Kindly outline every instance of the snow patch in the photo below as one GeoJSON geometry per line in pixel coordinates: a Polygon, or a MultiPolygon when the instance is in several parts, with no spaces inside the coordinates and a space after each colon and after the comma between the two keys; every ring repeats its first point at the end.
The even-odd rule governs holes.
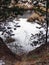
{"type": "Polygon", "coordinates": [[[6,63],[2,61],[4,60],[0,60],[0,65],[4,65],[6,63]]]}
{"type": "MultiPolygon", "coordinates": [[[[39,35],[40,31],[42,31],[43,34],[45,34],[45,30],[44,27],[41,26],[42,26],[36,23],[30,23],[30,22],[27,22],[27,19],[26,18],[19,18],[19,21],[16,21],[16,19],[13,20],[13,22],[7,22],[8,25],[5,25],[6,28],[6,32],[2,36],[0,31],[0,36],[3,37],[4,41],[8,36],[10,36],[11,34],[15,34],[12,36],[11,37],[15,39],[15,41],[9,44],[6,45],[12,50],[12,52],[17,53],[18,54],[22,52],[28,52],[35,49],[35,48],[39,47],[41,44],[36,44],[36,46],[34,45],[32,47],[31,43],[34,44],[33,41],[38,41],[38,36],[35,36],[36,34],[39,35]],[[13,32],[10,33],[9,35],[6,32],[9,32],[10,30],[12,30],[13,32]],[[11,27],[11,29],[7,29],[8,26],[10,26],[11,27]],[[31,35],[34,35],[32,36],[32,40],[29,39],[31,38],[31,35]],[[16,29],[13,29],[16,28],[16,29]],[[39,28],[41,28],[39,29],[39,28]],[[6,35],[5,35],[6,34],[6,35]],[[35,37],[34,36],[35,36],[35,37]],[[5,39],[4,38],[5,38],[5,39]]],[[[42,34],[41,34],[42,35],[42,34]]],[[[39,37],[40,38],[40,37],[39,37]]]]}

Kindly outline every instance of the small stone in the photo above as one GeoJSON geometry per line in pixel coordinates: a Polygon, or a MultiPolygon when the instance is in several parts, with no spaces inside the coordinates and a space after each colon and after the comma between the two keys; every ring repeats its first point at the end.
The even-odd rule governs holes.
{"type": "Polygon", "coordinates": [[[11,29],[11,27],[7,27],[7,29],[11,29]]]}
{"type": "Polygon", "coordinates": [[[11,29],[10,32],[13,32],[11,29]]]}
{"type": "Polygon", "coordinates": [[[10,36],[14,36],[16,34],[10,34],[10,36]]]}
{"type": "Polygon", "coordinates": [[[5,27],[1,27],[0,25],[0,31],[2,31],[6,28],[5,27]]]}
{"type": "Polygon", "coordinates": [[[11,34],[10,31],[5,32],[10,35],[11,34]]]}
{"type": "Polygon", "coordinates": [[[20,25],[17,25],[17,27],[20,27],[20,25]]]}
{"type": "Polygon", "coordinates": [[[34,45],[36,46],[38,43],[38,41],[33,41],[34,45]]]}
{"type": "Polygon", "coordinates": [[[16,30],[16,28],[13,29],[16,30]]]}
{"type": "Polygon", "coordinates": [[[33,44],[30,45],[33,46],[33,44]]]}
{"type": "Polygon", "coordinates": [[[16,27],[20,27],[20,25],[13,25],[16,27]]]}
{"type": "Polygon", "coordinates": [[[10,43],[15,41],[16,40],[10,37],[5,39],[7,40],[4,42],[10,43]]]}

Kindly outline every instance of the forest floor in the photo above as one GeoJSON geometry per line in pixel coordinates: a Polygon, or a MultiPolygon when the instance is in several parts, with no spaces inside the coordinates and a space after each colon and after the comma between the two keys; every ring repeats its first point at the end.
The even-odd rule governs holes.
{"type": "MultiPolygon", "coordinates": [[[[37,48],[34,50],[30,52],[26,55],[23,56],[23,54],[21,57],[14,54],[13,54],[5,44],[2,40],[2,43],[0,38],[0,63],[2,59],[3,62],[5,62],[0,65],[4,65],[2,64],[7,65],[49,65],[49,43],[41,45],[39,48],[37,48]]],[[[27,7],[21,6],[22,4],[19,5],[18,3],[17,5],[14,6],[17,7],[17,6],[26,10],[27,9],[35,9],[33,10],[38,11],[40,9],[40,11],[45,12],[46,12],[46,8],[44,7],[39,6],[41,7],[40,8],[36,7],[35,7],[31,5],[29,6],[31,7],[25,6],[27,7]]],[[[0,20],[2,20],[5,15],[5,20],[6,18],[5,14],[2,18],[2,16],[0,16],[0,20]]],[[[49,14],[49,10],[48,8],[48,12],[49,14]]],[[[10,9],[13,7],[9,8],[10,9]]],[[[3,11],[2,9],[1,11],[3,11]]],[[[8,12],[8,14],[9,14],[9,13],[8,12]]],[[[11,14],[10,13],[10,15],[11,15],[11,14]]]]}
{"type": "Polygon", "coordinates": [[[42,45],[38,48],[33,51],[29,52],[26,56],[25,54],[20,60],[19,58],[21,57],[17,57],[17,59],[13,53],[11,53],[11,51],[5,46],[7,45],[2,45],[1,41],[0,44],[1,42],[0,47],[0,60],[3,60],[5,64],[3,65],[43,65],[41,64],[45,65],[49,65],[49,44],[44,44],[42,45]]]}

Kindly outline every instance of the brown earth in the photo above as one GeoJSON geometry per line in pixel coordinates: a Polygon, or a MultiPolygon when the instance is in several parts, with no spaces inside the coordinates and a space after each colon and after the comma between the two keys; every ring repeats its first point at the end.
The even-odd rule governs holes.
{"type": "Polygon", "coordinates": [[[24,57],[23,59],[20,63],[19,61],[15,63],[17,64],[14,65],[43,65],[41,64],[45,65],[49,65],[49,42],[46,46],[46,44],[44,44],[35,50],[30,52],[29,53],[26,57],[25,55],[25,59],[24,57]]]}
{"type": "MultiPolygon", "coordinates": [[[[23,3],[18,3],[13,5],[12,3],[9,7],[8,5],[9,8],[17,7],[22,8],[26,10],[33,10],[35,8],[36,10],[39,6],[39,9],[45,12],[46,12],[46,7],[44,7],[41,5],[36,6],[36,7],[32,4],[27,3],[29,4],[23,3]]],[[[49,13],[49,9],[48,7],[48,11],[49,13]]]]}
{"type": "Polygon", "coordinates": [[[34,8],[33,7],[33,5],[29,4],[28,5],[24,3],[20,3],[22,4],[18,3],[14,5],[10,5],[9,8],[11,8],[15,7],[22,8],[26,10],[34,8]]]}
{"type": "Polygon", "coordinates": [[[48,62],[48,65],[49,65],[48,61],[49,63],[49,43],[41,45],[41,46],[33,51],[30,52],[26,55],[22,56],[22,58],[20,58],[20,56],[13,54],[10,50],[5,44],[1,38],[0,39],[0,59],[4,60],[5,64],[6,65],[39,65],[37,64],[41,65],[39,63],[41,63],[41,64],[42,65],[42,64],[43,63],[46,63],[44,64],[43,65],[47,64],[45,65],[47,65],[48,62]]]}
{"type": "Polygon", "coordinates": [[[32,22],[36,20],[37,20],[41,23],[43,23],[45,18],[43,18],[45,17],[41,15],[36,13],[35,11],[28,19],[27,21],[32,22]]]}
{"type": "MultiPolygon", "coordinates": [[[[46,8],[44,7],[40,7],[40,9],[44,11],[45,12],[46,12],[46,8]]],[[[49,13],[49,9],[48,7],[48,11],[49,13]]]]}
{"type": "Polygon", "coordinates": [[[0,40],[0,59],[5,61],[6,64],[4,65],[14,65],[14,62],[18,60],[21,61],[21,57],[13,53],[12,54],[12,50],[11,52],[10,50],[3,41],[1,37],[0,40]]]}

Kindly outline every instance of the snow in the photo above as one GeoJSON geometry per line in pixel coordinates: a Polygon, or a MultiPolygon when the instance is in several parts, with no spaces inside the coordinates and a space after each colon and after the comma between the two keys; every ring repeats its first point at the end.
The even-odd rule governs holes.
{"type": "Polygon", "coordinates": [[[0,60],[0,65],[2,65],[6,63],[2,61],[4,60],[0,60]]]}
{"type": "MultiPolygon", "coordinates": [[[[32,23],[34,24],[27,22],[26,23],[27,19],[24,19],[20,18],[19,26],[20,24],[21,28],[18,28],[25,31],[27,31],[27,33],[31,33],[30,34],[32,33],[35,34],[39,32],[37,28],[36,29],[37,26],[40,27],[40,25],[36,23],[32,23]]],[[[15,22],[16,22],[16,21],[15,20],[15,22]]],[[[17,20],[17,22],[18,22],[18,21],[17,20]]]]}
{"type": "MultiPolygon", "coordinates": [[[[13,22],[8,22],[8,25],[6,25],[6,29],[7,29],[7,31],[10,31],[7,29],[8,26],[10,26],[11,27],[11,29],[13,31],[12,34],[15,34],[14,36],[10,36],[16,40],[13,42],[9,44],[6,45],[12,50],[12,52],[17,53],[18,54],[22,52],[28,52],[35,49],[36,48],[40,46],[41,44],[38,44],[36,46],[34,45],[34,46],[31,46],[31,43],[33,44],[33,41],[38,41],[38,37],[37,36],[34,38],[34,37],[36,34],[39,34],[41,30],[43,32],[43,34],[45,34],[45,30],[43,26],[40,30],[39,28],[36,27],[41,27],[42,26],[36,23],[30,23],[30,22],[27,22],[27,18],[19,18],[19,21],[16,20],[16,18],[13,21],[13,22]],[[14,25],[18,26],[19,25],[20,27],[16,27],[16,30],[14,30],[14,25]],[[30,40],[31,36],[32,33],[34,36],[32,37],[34,39],[30,40]],[[18,47],[16,47],[16,44],[18,47]]],[[[4,33],[4,36],[0,34],[0,36],[3,36],[3,39],[4,39],[4,37],[6,38],[8,36],[7,33],[4,33]],[[6,35],[5,35],[6,34],[6,35]]],[[[1,32],[0,32],[1,33],[1,32]]]]}

